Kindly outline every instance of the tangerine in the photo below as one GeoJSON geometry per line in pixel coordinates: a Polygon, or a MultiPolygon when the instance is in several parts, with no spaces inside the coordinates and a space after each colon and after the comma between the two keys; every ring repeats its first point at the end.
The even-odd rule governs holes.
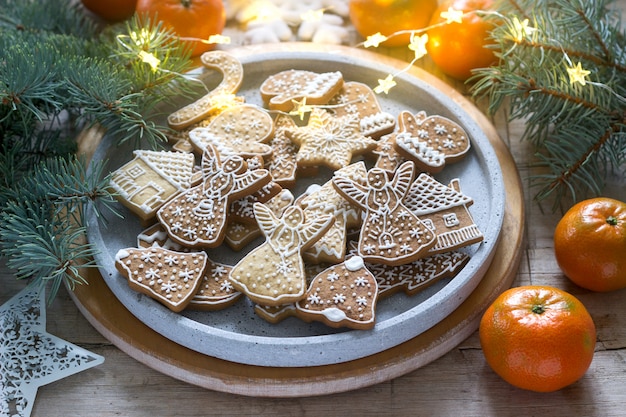
{"type": "Polygon", "coordinates": [[[570,208],[560,220],[555,229],[554,238],[554,247],[557,263],[567,277],[582,288],[600,292],[612,291],[626,287],[626,202],[604,197],[598,197],[579,202],[570,208]]]}
{"type": "Polygon", "coordinates": [[[137,0],[110,0],[106,1],[100,0],[81,0],[82,4],[89,10],[100,17],[111,22],[122,21],[132,16],[135,11],[137,0]]]}
{"type": "MultiPolygon", "coordinates": [[[[398,32],[422,29],[427,25],[437,5],[437,0],[349,0],[349,17],[354,27],[361,36],[366,38],[377,33],[388,36],[398,32]]],[[[382,44],[389,47],[407,45],[410,41],[410,34],[406,33],[391,37],[382,44]]]]}
{"type": "Polygon", "coordinates": [[[226,20],[225,8],[222,0],[137,0],[136,12],[146,14],[150,17],[162,21],[164,26],[171,29],[182,39],[193,39],[188,41],[192,47],[192,57],[198,56],[207,51],[214,49],[215,45],[200,41],[208,40],[211,35],[218,35],[222,33],[226,20]]]}
{"type": "Polygon", "coordinates": [[[492,24],[484,20],[477,11],[481,10],[486,11],[493,8],[493,0],[446,0],[441,3],[434,13],[429,24],[427,48],[428,53],[432,60],[443,72],[452,77],[464,81],[471,76],[474,69],[487,67],[497,62],[493,49],[485,47],[489,44],[488,35],[492,28],[492,24]],[[449,12],[449,8],[465,13],[460,23],[456,22],[446,23],[445,13],[449,12]]]}
{"type": "Polygon", "coordinates": [[[548,286],[523,286],[506,290],[488,308],[481,319],[479,330],[480,342],[487,362],[498,375],[511,384],[519,388],[540,392],[549,392],[561,389],[579,380],[588,369],[592,361],[596,339],[596,332],[594,322],[583,304],[572,295],[560,289],[548,286]]]}

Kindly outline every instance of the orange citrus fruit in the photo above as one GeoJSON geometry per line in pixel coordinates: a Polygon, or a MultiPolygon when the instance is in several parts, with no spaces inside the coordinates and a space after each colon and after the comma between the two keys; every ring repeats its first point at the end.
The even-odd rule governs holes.
{"type": "MultiPolygon", "coordinates": [[[[349,0],[349,15],[351,22],[359,34],[365,38],[380,32],[383,35],[388,36],[401,31],[422,29],[427,25],[433,12],[437,6],[437,0],[349,0]]],[[[391,47],[395,46],[406,45],[410,42],[410,33],[391,37],[382,45],[391,47]]]]}
{"type": "Polygon", "coordinates": [[[540,392],[549,392],[558,390],[579,380],[588,369],[592,361],[596,338],[595,326],[590,315],[582,303],[572,295],[560,289],[548,286],[521,286],[504,291],[488,308],[481,319],[479,330],[480,342],[487,362],[498,375],[511,384],[519,388],[540,392]]]}
{"type": "Polygon", "coordinates": [[[554,238],[554,247],[556,259],[561,269],[568,278],[581,287],[594,291],[610,291],[626,287],[626,202],[604,197],[599,197],[581,201],[570,208],[560,220],[555,229],[554,238]]]}
{"type": "Polygon", "coordinates": [[[82,4],[89,10],[100,17],[108,21],[114,22],[124,20],[132,16],[135,11],[137,0],[81,0],[82,4]]]}
{"type": "Polygon", "coordinates": [[[192,46],[192,56],[198,56],[207,51],[214,49],[216,45],[203,42],[200,40],[208,40],[211,35],[220,35],[224,28],[226,19],[225,10],[222,0],[137,0],[136,12],[140,14],[146,14],[163,22],[164,26],[174,31],[176,35],[183,39],[193,38],[195,40],[188,40],[192,46]]]}
{"type": "Polygon", "coordinates": [[[444,0],[435,11],[429,24],[427,50],[434,63],[445,73],[454,78],[464,81],[470,77],[473,69],[488,67],[497,61],[493,50],[486,47],[489,43],[488,36],[492,27],[491,23],[485,21],[477,11],[487,11],[493,8],[493,0],[444,0]],[[456,11],[467,13],[461,19],[461,23],[454,21],[443,24],[448,21],[447,14],[450,8],[456,11]]]}

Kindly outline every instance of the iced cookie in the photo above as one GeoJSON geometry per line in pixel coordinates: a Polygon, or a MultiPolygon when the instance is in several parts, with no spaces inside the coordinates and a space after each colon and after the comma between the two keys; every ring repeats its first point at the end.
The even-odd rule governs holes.
{"type": "MultiPolygon", "coordinates": [[[[378,263],[366,263],[366,266],[375,277],[378,285],[380,299],[385,298],[401,291],[410,297],[439,280],[453,278],[460,272],[470,259],[468,254],[458,251],[452,251],[424,257],[408,264],[392,266],[378,263]]],[[[349,242],[348,246],[350,254],[356,254],[357,242],[349,242]]]]}
{"type": "Polygon", "coordinates": [[[379,168],[392,173],[403,163],[407,160],[396,150],[395,144],[396,132],[385,135],[379,139],[376,149],[372,151],[372,154],[376,155],[375,167],[379,168]]]}
{"type": "Polygon", "coordinates": [[[378,289],[376,279],[366,268],[362,258],[355,256],[340,264],[334,265],[323,271],[312,280],[306,292],[304,299],[296,303],[296,315],[306,321],[319,321],[331,327],[345,327],[362,330],[374,328],[375,322],[375,311],[378,298],[378,289]]]}
{"type": "Polygon", "coordinates": [[[163,151],[135,150],[133,159],[112,173],[109,185],[116,193],[116,197],[122,204],[128,208],[144,222],[148,222],[153,219],[158,209],[169,199],[174,195],[191,187],[194,167],[194,158],[192,154],[177,152],[163,151]]]}
{"type": "Polygon", "coordinates": [[[254,249],[236,264],[230,274],[230,278],[236,288],[248,296],[253,302],[264,305],[276,305],[287,304],[299,300],[304,294],[306,287],[306,278],[302,252],[308,248],[326,232],[332,223],[333,217],[329,215],[317,217],[309,220],[305,219],[302,209],[296,206],[291,206],[286,209],[282,217],[275,216],[269,208],[260,202],[254,205],[255,216],[266,239],[264,243],[254,249]]]}
{"type": "Polygon", "coordinates": [[[235,290],[228,278],[231,268],[231,266],[208,259],[208,265],[205,274],[203,275],[201,284],[197,292],[188,305],[186,309],[206,311],[216,311],[224,309],[230,306],[242,297],[241,293],[235,290]]]}
{"type": "Polygon", "coordinates": [[[201,62],[207,68],[215,70],[222,74],[222,79],[218,86],[201,98],[194,102],[170,114],[167,119],[170,126],[174,129],[180,130],[193,124],[207,117],[212,113],[221,111],[225,106],[225,101],[233,100],[231,98],[238,90],[243,80],[243,67],[240,61],[232,55],[222,51],[210,51],[201,55],[201,62]]]}
{"type": "Polygon", "coordinates": [[[412,184],[404,202],[409,210],[419,217],[437,236],[437,243],[429,250],[429,254],[445,252],[475,243],[482,242],[483,234],[475,223],[468,208],[474,203],[471,198],[461,192],[459,179],[455,179],[447,186],[442,184],[426,173],[422,173],[412,184]]]}
{"type": "Polygon", "coordinates": [[[246,162],[242,157],[235,155],[226,158],[222,161],[220,156],[212,146],[208,146],[203,155],[202,165],[203,177],[202,183],[178,195],[164,205],[157,213],[158,220],[166,229],[170,237],[180,244],[192,247],[215,247],[222,243],[230,203],[234,200],[256,191],[270,181],[269,173],[263,169],[249,170],[246,162]]]}
{"type": "Polygon", "coordinates": [[[396,136],[395,143],[399,152],[408,159],[414,161],[420,170],[432,173],[440,172],[446,164],[455,162],[464,157],[470,148],[470,141],[465,131],[461,126],[449,119],[436,115],[421,119],[416,117],[408,111],[403,111],[399,117],[401,121],[400,130],[396,136]]]}
{"type": "Polygon", "coordinates": [[[376,148],[377,142],[363,135],[360,130],[358,119],[353,115],[341,117],[336,117],[324,109],[314,108],[311,113],[307,125],[286,131],[292,141],[298,145],[297,161],[299,165],[312,166],[323,165],[336,170],[347,166],[351,163],[353,156],[363,154],[376,148]]]}
{"type": "Polygon", "coordinates": [[[336,116],[340,117],[352,115],[358,117],[361,133],[365,136],[377,139],[384,135],[392,132],[396,125],[395,117],[389,113],[382,111],[375,94],[371,88],[365,84],[357,82],[345,82],[341,90],[332,98],[328,104],[336,116]]]}
{"type": "Polygon", "coordinates": [[[286,188],[290,188],[296,185],[296,176],[298,171],[297,160],[298,147],[287,137],[286,132],[288,130],[294,129],[296,125],[292,118],[286,115],[278,115],[274,122],[275,129],[273,138],[268,143],[272,149],[272,154],[268,159],[267,164],[267,168],[275,182],[286,188]]]}
{"type": "Polygon", "coordinates": [[[211,121],[208,126],[192,129],[189,133],[190,142],[196,151],[203,152],[206,147],[210,145],[214,146],[222,156],[238,155],[248,157],[259,155],[265,157],[271,156],[272,148],[267,143],[272,135],[274,127],[272,118],[265,110],[253,105],[242,105],[230,108],[222,112],[211,121]]]}
{"type": "Polygon", "coordinates": [[[146,295],[158,301],[174,312],[179,312],[185,309],[198,290],[207,266],[207,255],[203,252],[182,253],[156,247],[149,248],[134,248],[122,249],[117,252],[115,259],[115,266],[121,274],[128,279],[129,286],[133,289],[146,295]]]}
{"type": "Polygon", "coordinates": [[[333,72],[318,73],[302,70],[287,70],[269,77],[260,85],[260,92],[263,99],[270,109],[288,112],[294,108],[294,102],[305,102],[310,105],[326,104],[341,88],[343,84],[343,77],[341,73],[337,71],[333,72]]]}
{"type": "MultiPolygon", "coordinates": [[[[252,212],[251,217],[255,223],[235,221],[230,217],[227,227],[224,242],[232,249],[237,251],[242,249],[248,244],[258,237],[263,235],[252,212]]],[[[282,216],[283,211],[292,204],[294,200],[293,194],[288,190],[284,189],[277,195],[273,197],[264,204],[278,217],[282,216]]]]}
{"type": "MultiPolygon", "coordinates": [[[[332,263],[343,262],[345,258],[348,228],[359,226],[362,212],[359,208],[339,194],[333,185],[331,180],[321,186],[313,184],[302,197],[298,199],[298,204],[303,208],[306,218],[313,218],[320,215],[330,214],[334,216],[335,220],[329,230],[316,242],[304,252],[304,258],[308,261],[315,263],[325,262],[332,263]]],[[[334,172],[334,176],[343,176],[358,182],[362,182],[368,172],[364,163],[360,161],[334,172]]]]}
{"type": "Polygon", "coordinates": [[[358,249],[358,254],[367,262],[395,265],[409,263],[424,256],[427,252],[436,242],[436,234],[402,203],[409,189],[413,178],[414,166],[412,162],[405,162],[398,169],[390,180],[386,171],[374,167],[368,171],[365,185],[345,177],[333,177],[333,182],[339,192],[347,198],[365,210],[365,218],[361,228],[358,249]]]}
{"type": "Polygon", "coordinates": [[[255,304],[254,309],[255,314],[272,324],[276,324],[286,319],[286,318],[296,316],[296,307],[294,302],[289,304],[282,305],[276,306],[268,306],[257,304],[255,304]]]}

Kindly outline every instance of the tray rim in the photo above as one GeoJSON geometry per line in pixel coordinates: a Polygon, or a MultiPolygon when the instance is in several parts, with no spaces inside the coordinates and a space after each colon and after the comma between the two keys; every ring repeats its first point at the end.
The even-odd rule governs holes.
{"type": "MultiPolygon", "coordinates": [[[[105,317],[100,316],[101,309],[107,310],[88,285],[75,289],[72,297],[79,308],[95,328],[122,350],[138,360],[162,372],[194,384],[220,391],[259,396],[287,396],[316,395],[357,388],[393,378],[423,365],[442,355],[474,331],[477,326],[476,311],[466,317],[457,317],[459,308],[443,321],[423,334],[402,344],[377,354],[345,363],[298,368],[269,368],[235,363],[198,354],[206,359],[196,364],[173,358],[169,353],[180,350],[187,351],[185,356],[198,356],[197,352],[187,349],[159,335],[150,335],[151,330],[141,323],[143,333],[148,333],[148,340],[163,338],[157,345],[141,342],[129,333],[129,323],[125,321],[112,322],[105,317]],[[246,369],[246,374],[252,369],[256,370],[252,375],[240,375],[241,367],[246,369]],[[253,388],[252,381],[264,381],[253,388]],[[432,334],[440,334],[434,339],[427,343],[432,334]],[[353,382],[345,385],[337,383],[346,380],[353,382]],[[446,335],[446,341],[441,340],[442,335],[446,335]]],[[[521,257],[521,242],[524,219],[521,183],[510,153],[484,115],[470,102],[454,89],[435,77],[416,67],[411,67],[408,71],[413,75],[426,80],[450,97],[475,119],[480,121],[481,127],[487,127],[486,134],[495,150],[505,177],[504,166],[508,167],[506,171],[506,207],[502,235],[506,235],[506,239],[500,239],[494,259],[483,280],[469,298],[477,298],[482,310],[493,297],[511,284],[521,257]],[[482,284],[495,285],[485,294],[475,295],[482,284]]],[[[263,45],[264,52],[278,47],[282,51],[292,47],[302,52],[303,45],[282,45],[263,45]]],[[[362,56],[371,52],[342,47],[342,53],[362,56]]],[[[397,65],[400,61],[376,54],[376,59],[397,65]]],[[[89,279],[106,286],[96,270],[89,279]]],[[[135,321],[139,321],[119,303],[122,309],[135,321]]],[[[255,48],[237,48],[246,53],[255,48]]],[[[114,296],[112,301],[119,302],[114,296]]]]}

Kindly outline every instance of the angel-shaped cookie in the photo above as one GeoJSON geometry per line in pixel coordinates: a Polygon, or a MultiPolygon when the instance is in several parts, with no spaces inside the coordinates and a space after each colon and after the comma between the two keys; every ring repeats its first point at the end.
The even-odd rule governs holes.
{"type": "Polygon", "coordinates": [[[260,304],[274,306],[294,302],[302,298],[306,289],[306,277],[304,263],[302,257],[302,251],[309,247],[323,235],[330,227],[334,219],[331,215],[318,216],[311,220],[305,219],[303,210],[297,206],[289,206],[280,218],[276,217],[268,207],[261,203],[255,203],[254,208],[255,216],[262,231],[266,238],[265,242],[253,250],[238,262],[233,268],[230,275],[230,279],[235,288],[247,295],[252,301],[260,304]]]}
{"type": "Polygon", "coordinates": [[[414,163],[407,161],[401,165],[390,181],[386,170],[374,167],[368,171],[365,185],[359,183],[346,177],[333,177],[333,183],[339,192],[348,199],[363,208],[366,212],[364,221],[361,228],[358,250],[358,255],[368,262],[395,265],[408,263],[420,258],[436,243],[436,236],[425,224],[401,202],[407,193],[414,176],[414,163]]]}
{"type": "Polygon", "coordinates": [[[235,155],[229,156],[222,162],[219,155],[213,146],[208,146],[203,155],[202,163],[203,181],[198,185],[187,190],[166,203],[157,213],[158,220],[166,229],[170,237],[175,241],[181,244],[193,247],[214,247],[219,245],[223,240],[229,205],[235,199],[240,198],[259,189],[270,181],[269,171],[262,169],[249,170],[243,157],[235,155]]]}

